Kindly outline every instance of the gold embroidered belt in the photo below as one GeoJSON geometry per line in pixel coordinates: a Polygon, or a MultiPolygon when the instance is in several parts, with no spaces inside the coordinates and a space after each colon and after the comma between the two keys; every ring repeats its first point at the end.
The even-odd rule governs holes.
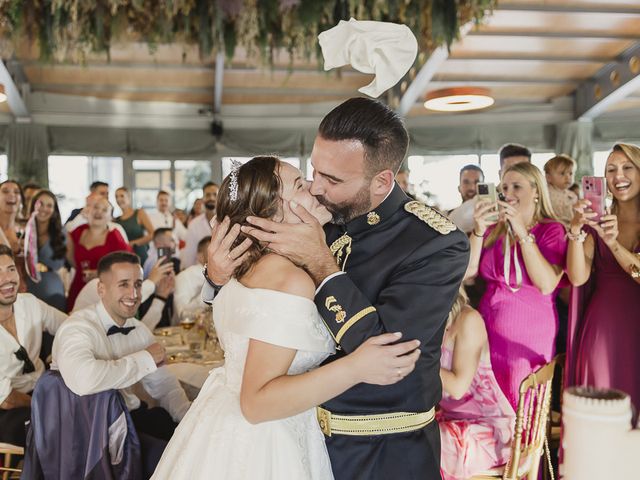
{"type": "Polygon", "coordinates": [[[327,436],[334,434],[360,436],[380,435],[412,431],[421,429],[431,423],[435,417],[435,410],[433,406],[429,411],[416,413],[408,412],[398,412],[382,414],[362,415],[343,415],[335,414],[320,407],[316,407],[318,422],[323,433],[327,436]]]}

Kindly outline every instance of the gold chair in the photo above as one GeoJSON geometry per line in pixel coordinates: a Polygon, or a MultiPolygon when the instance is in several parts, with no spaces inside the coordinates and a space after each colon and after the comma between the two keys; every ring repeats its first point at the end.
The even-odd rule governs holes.
{"type": "Polygon", "coordinates": [[[516,414],[514,438],[512,442],[510,459],[507,464],[473,476],[470,480],[489,480],[499,478],[506,480],[538,480],[539,465],[541,457],[545,454],[549,469],[553,468],[551,467],[547,438],[547,431],[550,411],[551,394],[556,358],[549,363],[543,366],[524,379],[520,385],[518,407],[516,414]]]}
{"type": "Polygon", "coordinates": [[[10,444],[4,443],[0,443],[0,455],[4,455],[4,460],[3,464],[0,464],[0,472],[2,472],[2,480],[8,480],[15,477],[10,474],[15,473],[21,473],[21,469],[15,468],[10,467],[13,455],[24,456],[24,448],[20,447],[10,444]]]}

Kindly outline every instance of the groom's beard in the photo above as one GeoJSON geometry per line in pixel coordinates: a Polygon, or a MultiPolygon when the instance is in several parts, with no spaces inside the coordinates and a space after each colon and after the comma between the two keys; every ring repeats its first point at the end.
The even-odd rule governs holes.
{"type": "Polygon", "coordinates": [[[332,223],[338,225],[344,225],[357,217],[369,212],[371,205],[369,191],[369,185],[365,185],[357,192],[354,198],[346,202],[336,204],[329,201],[322,195],[315,195],[319,202],[319,203],[326,207],[328,211],[332,214],[332,223]]]}

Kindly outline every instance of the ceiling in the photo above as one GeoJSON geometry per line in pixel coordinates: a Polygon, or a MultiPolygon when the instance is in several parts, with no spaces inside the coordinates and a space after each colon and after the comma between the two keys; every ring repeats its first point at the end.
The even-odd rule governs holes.
{"type": "MultiPolygon", "coordinates": [[[[489,88],[497,101],[490,112],[525,112],[537,109],[561,110],[566,113],[575,111],[574,92],[591,84],[593,78],[602,74],[622,55],[640,46],[640,0],[613,1],[581,0],[502,0],[483,24],[473,28],[437,63],[428,83],[420,86],[420,93],[443,87],[471,85],[489,88]]],[[[147,109],[155,117],[169,117],[162,126],[171,125],[171,118],[183,125],[207,125],[214,102],[216,76],[215,57],[200,59],[197,48],[161,44],[152,54],[145,44],[127,43],[112,46],[108,62],[105,55],[92,55],[85,65],[46,64],[39,61],[37,47],[24,44],[6,64],[10,72],[23,79],[18,85],[30,115],[40,122],[55,124],[91,122],[98,118],[119,118],[126,124],[126,117],[147,109]],[[87,119],[86,114],[93,109],[97,116],[87,119]]],[[[232,62],[225,65],[222,79],[221,116],[240,125],[260,112],[304,117],[327,111],[327,107],[357,94],[357,89],[369,83],[372,77],[347,69],[325,74],[314,61],[296,59],[291,66],[287,53],[276,58],[273,69],[262,68],[239,52],[232,62]]],[[[604,115],[627,113],[640,107],[640,87],[604,107],[604,115]]],[[[431,114],[421,106],[421,94],[407,113],[413,120],[449,118],[451,122],[464,121],[476,114],[431,114]]],[[[403,88],[403,93],[419,72],[411,71],[403,88]]],[[[8,104],[0,104],[5,120],[10,119],[8,104]]]]}

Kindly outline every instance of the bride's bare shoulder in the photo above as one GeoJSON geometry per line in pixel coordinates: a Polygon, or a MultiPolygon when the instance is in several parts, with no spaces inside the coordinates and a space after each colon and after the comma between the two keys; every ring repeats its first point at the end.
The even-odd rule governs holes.
{"type": "Polygon", "coordinates": [[[242,283],[246,286],[252,288],[261,288],[279,291],[290,294],[307,298],[313,300],[315,293],[315,284],[309,275],[302,269],[286,258],[276,254],[270,253],[261,258],[253,267],[242,279],[242,283]]]}

